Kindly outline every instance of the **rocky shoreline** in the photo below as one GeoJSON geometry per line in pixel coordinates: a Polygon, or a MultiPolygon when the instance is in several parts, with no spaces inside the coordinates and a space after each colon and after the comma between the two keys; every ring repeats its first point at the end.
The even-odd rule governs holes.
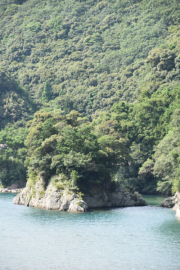
{"type": "Polygon", "coordinates": [[[73,212],[84,212],[92,208],[117,207],[143,206],[147,205],[144,199],[136,192],[133,194],[128,194],[124,189],[117,185],[116,189],[112,193],[109,189],[104,189],[101,187],[96,186],[91,189],[91,194],[85,194],[82,198],[71,189],[67,188],[60,190],[53,186],[51,182],[50,182],[45,191],[42,187],[44,182],[40,178],[33,188],[27,185],[14,199],[14,204],[18,204],[27,206],[34,207],[44,208],[50,210],[55,210],[73,212]]]}
{"type": "Polygon", "coordinates": [[[21,192],[22,189],[13,189],[5,188],[1,188],[0,191],[0,193],[17,193],[21,192]]]}
{"type": "Polygon", "coordinates": [[[175,212],[176,210],[176,217],[180,218],[180,192],[177,191],[174,196],[170,197],[165,199],[163,203],[162,202],[161,207],[170,208],[172,208],[175,212]]]}

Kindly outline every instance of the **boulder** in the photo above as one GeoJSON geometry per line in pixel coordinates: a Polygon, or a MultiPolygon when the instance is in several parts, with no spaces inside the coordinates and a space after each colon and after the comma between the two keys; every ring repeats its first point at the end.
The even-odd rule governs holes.
{"type": "Polygon", "coordinates": [[[174,211],[175,209],[176,213],[176,217],[180,218],[180,192],[178,191],[177,191],[174,196],[170,197],[165,199],[163,203],[161,205],[162,207],[173,208],[174,211]]]}
{"type": "Polygon", "coordinates": [[[175,199],[173,195],[172,197],[166,198],[160,206],[166,208],[173,208],[175,205],[175,199]]]}

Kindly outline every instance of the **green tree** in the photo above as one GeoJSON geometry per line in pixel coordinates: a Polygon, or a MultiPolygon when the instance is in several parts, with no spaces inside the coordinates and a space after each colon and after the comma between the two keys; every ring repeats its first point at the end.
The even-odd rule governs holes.
{"type": "Polygon", "coordinates": [[[45,80],[47,81],[45,82],[42,94],[41,99],[43,103],[47,103],[52,97],[52,93],[51,86],[49,82],[50,81],[45,80]]]}
{"type": "Polygon", "coordinates": [[[24,186],[26,182],[26,169],[24,165],[24,161],[27,153],[27,149],[25,148],[24,141],[28,133],[28,131],[26,128],[22,128],[16,129],[14,125],[13,127],[9,128],[5,128],[4,130],[0,131],[0,183],[4,186],[8,186],[15,183],[21,186],[24,186]]]}
{"type": "Polygon", "coordinates": [[[28,149],[28,152],[25,164],[28,166],[28,171],[29,177],[33,171],[37,176],[40,172],[44,176],[45,184],[47,184],[50,178],[55,175],[65,175],[68,182],[72,186],[76,186],[82,189],[87,189],[88,185],[93,184],[109,185],[111,181],[111,175],[113,168],[116,168],[118,163],[124,163],[128,156],[128,152],[124,145],[123,140],[119,138],[117,133],[112,134],[111,132],[105,135],[101,135],[95,131],[95,124],[84,121],[84,119],[78,112],[74,111],[67,115],[58,115],[56,112],[54,115],[44,111],[36,113],[34,119],[29,124],[29,133],[26,140],[26,145],[28,149]]]}
{"type": "Polygon", "coordinates": [[[153,173],[157,178],[159,178],[158,186],[158,190],[168,195],[178,190],[179,189],[180,181],[180,138],[179,134],[180,130],[180,109],[174,111],[174,113],[172,117],[171,125],[171,129],[168,133],[160,142],[155,148],[155,152],[154,157],[155,161],[153,173]]]}

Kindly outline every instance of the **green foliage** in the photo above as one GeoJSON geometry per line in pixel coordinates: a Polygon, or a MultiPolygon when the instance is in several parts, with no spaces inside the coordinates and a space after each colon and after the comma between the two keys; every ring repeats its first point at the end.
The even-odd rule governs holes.
{"type": "Polygon", "coordinates": [[[11,16],[15,14],[18,10],[18,5],[14,4],[10,5],[9,5],[6,10],[5,13],[7,15],[11,15],[11,16]]]}
{"type": "Polygon", "coordinates": [[[123,101],[134,102],[142,90],[155,91],[161,85],[178,80],[178,61],[175,67],[175,61],[179,48],[179,16],[180,6],[178,1],[165,1],[157,0],[147,1],[137,0],[121,1],[117,0],[105,1],[73,1],[61,1],[55,0],[51,1],[17,0],[1,0],[0,11],[1,15],[0,42],[0,60],[2,64],[20,84],[22,88],[28,87],[29,96],[38,101],[43,99],[44,104],[49,102],[49,109],[60,108],[67,114],[72,110],[76,110],[85,115],[94,113],[98,110],[109,110],[115,102],[123,101]],[[51,89],[51,97],[42,97],[42,93],[47,80],[51,89]],[[161,46],[160,50],[155,49],[150,55],[151,50],[161,46]],[[156,61],[158,65],[152,66],[156,61]]]}
{"type": "Polygon", "coordinates": [[[26,25],[26,29],[32,31],[32,32],[36,32],[37,33],[41,28],[41,23],[39,22],[34,22],[36,23],[31,22],[26,25]]]}
{"type": "Polygon", "coordinates": [[[24,183],[25,167],[28,167],[28,176],[33,187],[36,175],[42,174],[46,185],[51,176],[58,176],[55,186],[60,189],[65,183],[74,188],[86,188],[92,183],[107,185],[113,179],[120,182],[122,186],[130,191],[138,191],[142,193],[155,193],[158,187],[158,192],[169,194],[179,188],[179,161],[177,125],[173,124],[178,118],[177,111],[180,107],[179,101],[180,91],[180,78],[179,74],[180,66],[180,21],[179,17],[180,5],[178,1],[147,0],[77,1],[70,0],[66,1],[2,0],[0,6],[0,60],[3,68],[0,68],[0,131],[0,144],[8,146],[0,149],[1,169],[0,180],[5,185],[19,181],[24,183]],[[33,113],[39,109],[38,103],[42,105],[44,110],[36,113],[33,120],[28,123],[28,135],[25,141],[25,130],[20,137],[19,132],[32,117],[33,113]],[[9,140],[9,133],[13,136],[13,140],[9,140]],[[93,120],[90,124],[87,119],[93,120]]]}
{"type": "Polygon", "coordinates": [[[173,179],[172,188],[172,193],[176,193],[174,192],[179,191],[180,193],[180,181],[178,177],[178,179],[176,178],[173,179]]]}
{"type": "Polygon", "coordinates": [[[43,198],[45,196],[45,192],[46,191],[42,190],[39,192],[39,199],[43,198]]]}
{"type": "Polygon", "coordinates": [[[64,175],[63,173],[58,176],[57,175],[52,177],[51,178],[51,184],[57,188],[59,190],[63,190],[65,189],[67,184],[66,179],[67,181],[66,175],[64,175]]]}
{"type": "Polygon", "coordinates": [[[171,190],[174,178],[178,179],[178,164],[176,170],[173,163],[178,152],[178,148],[174,149],[175,143],[178,139],[174,137],[177,132],[170,130],[176,128],[177,129],[180,123],[178,116],[178,111],[180,108],[179,95],[180,97],[180,88],[178,85],[172,89],[167,88],[160,89],[153,93],[146,91],[142,92],[135,104],[131,105],[121,102],[113,105],[112,110],[112,116],[117,122],[116,131],[125,133],[128,140],[126,145],[130,148],[131,162],[119,170],[117,177],[121,184],[132,191],[137,190],[143,193],[155,193],[156,190],[164,194],[171,194],[171,190]],[[173,115],[172,122],[171,120],[172,114],[173,115]],[[175,171],[177,174],[174,175],[175,171]]]}
{"type": "Polygon", "coordinates": [[[25,128],[21,128],[17,129],[16,130],[14,126],[10,128],[5,128],[4,130],[0,131],[0,182],[3,186],[7,186],[12,184],[15,183],[19,184],[21,186],[25,185],[26,181],[26,168],[24,167],[24,163],[25,157],[27,153],[27,150],[24,145],[24,141],[27,135],[28,130],[25,128]]]}
{"type": "Polygon", "coordinates": [[[12,80],[9,74],[5,72],[4,68],[0,68],[0,129],[4,128],[8,123],[14,123],[18,121],[17,126],[24,126],[26,125],[26,121],[30,119],[37,108],[37,106],[30,98],[27,92],[21,88],[19,86],[14,80],[12,80]]]}
{"type": "Polygon", "coordinates": [[[49,82],[47,80],[44,85],[44,88],[42,94],[41,99],[43,103],[47,103],[51,98],[52,94],[51,90],[51,86],[49,82]]]}
{"type": "Polygon", "coordinates": [[[35,172],[33,170],[29,175],[28,181],[28,185],[29,187],[34,189],[34,186],[37,181],[37,176],[35,172]]]}
{"type": "Polygon", "coordinates": [[[165,137],[160,142],[155,148],[155,152],[154,156],[155,162],[153,174],[160,179],[158,183],[158,190],[162,192],[167,194],[171,194],[171,190],[172,188],[173,192],[177,191],[179,189],[180,169],[179,171],[180,165],[180,157],[179,159],[180,153],[180,140],[179,136],[180,126],[180,109],[176,109],[172,117],[171,126],[170,124],[171,129],[165,137]]]}
{"type": "Polygon", "coordinates": [[[54,32],[57,32],[62,30],[63,29],[62,22],[63,21],[62,17],[58,16],[56,17],[51,19],[48,24],[51,29],[53,29],[54,32]]]}
{"type": "Polygon", "coordinates": [[[112,124],[111,125],[108,132],[103,136],[96,132],[97,124],[93,123],[85,122],[78,112],[74,111],[67,115],[55,114],[51,114],[47,112],[41,111],[35,114],[34,120],[29,123],[29,133],[26,142],[28,152],[25,164],[28,166],[28,174],[30,175],[35,171],[37,176],[40,172],[43,176],[46,184],[52,176],[59,175],[59,178],[53,178],[54,184],[57,188],[61,187],[64,180],[64,183],[69,182],[69,186],[76,189],[80,187],[85,189],[90,183],[100,184],[104,183],[108,184],[111,180],[111,170],[115,167],[118,162],[123,164],[128,157],[128,153],[117,133],[114,130],[112,124]]]}

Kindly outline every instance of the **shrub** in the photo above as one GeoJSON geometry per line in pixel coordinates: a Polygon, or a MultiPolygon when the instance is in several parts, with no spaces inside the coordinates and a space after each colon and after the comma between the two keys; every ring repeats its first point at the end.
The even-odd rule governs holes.
{"type": "Polygon", "coordinates": [[[41,23],[39,22],[31,22],[26,25],[26,29],[27,29],[33,32],[37,32],[40,31],[41,27],[41,23]]]}

